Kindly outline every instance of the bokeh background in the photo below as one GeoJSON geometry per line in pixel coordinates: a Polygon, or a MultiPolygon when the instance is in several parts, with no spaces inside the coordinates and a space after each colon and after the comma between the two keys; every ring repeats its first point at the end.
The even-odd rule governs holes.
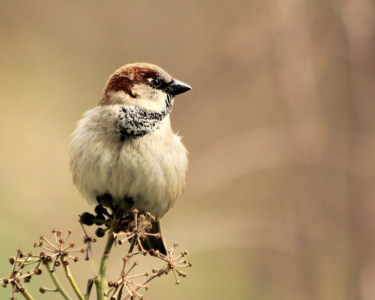
{"type": "MultiPolygon", "coordinates": [[[[28,252],[40,233],[47,233],[53,228],[73,228],[76,243],[81,239],[81,231],[76,221],[79,213],[89,208],[72,184],[68,164],[69,137],[81,115],[98,102],[108,75],[123,64],[140,61],[152,62],[161,66],[177,78],[193,85],[193,90],[177,98],[172,116],[173,128],[181,134],[190,154],[190,166],[185,194],[164,219],[164,231],[170,243],[179,242],[182,249],[189,249],[193,267],[181,285],[175,286],[172,278],[155,280],[145,299],[247,299],[268,300],[375,299],[375,117],[375,3],[369,0],[322,0],[146,1],[125,0],[91,1],[35,1],[3,0],[0,5],[0,276],[6,275],[10,269],[7,260],[18,246],[28,252]]],[[[81,261],[75,269],[82,289],[91,268],[81,261]]],[[[108,277],[117,275],[120,262],[113,259],[108,277]]],[[[58,299],[56,294],[36,295],[36,299],[58,299]]],[[[0,289],[0,299],[9,299],[9,290],[0,289]]],[[[95,248],[96,254],[102,252],[100,242],[95,248]]]]}

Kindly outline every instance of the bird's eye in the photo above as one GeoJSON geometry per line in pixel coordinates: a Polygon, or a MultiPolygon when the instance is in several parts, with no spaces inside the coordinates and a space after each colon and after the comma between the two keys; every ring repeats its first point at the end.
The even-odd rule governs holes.
{"type": "Polygon", "coordinates": [[[155,88],[159,88],[162,84],[162,80],[158,78],[154,78],[156,79],[152,79],[150,83],[151,83],[151,86],[155,88]]]}

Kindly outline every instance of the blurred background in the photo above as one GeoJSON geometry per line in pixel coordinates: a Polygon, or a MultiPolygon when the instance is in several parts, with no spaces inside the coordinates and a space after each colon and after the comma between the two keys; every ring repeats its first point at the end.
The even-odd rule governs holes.
{"type": "MultiPolygon", "coordinates": [[[[160,1],[40,1],[2,0],[0,4],[0,236],[0,277],[7,275],[10,269],[7,260],[19,246],[28,252],[41,233],[49,233],[52,228],[73,228],[76,244],[82,239],[77,216],[89,207],[73,186],[68,165],[69,137],[82,113],[98,104],[108,75],[125,63],[146,61],[160,65],[177,78],[192,85],[194,90],[177,98],[172,116],[173,129],[181,134],[190,154],[190,166],[185,194],[163,220],[163,227],[169,243],[179,242],[181,249],[188,249],[193,267],[179,286],[174,286],[172,277],[156,280],[145,294],[146,299],[200,299],[315,300],[326,299],[369,300],[375,298],[375,117],[375,3],[369,0],[308,0],[160,1]]],[[[80,286],[84,289],[85,279],[91,272],[90,266],[81,261],[75,268],[80,286]]],[[[117,277],[120,262],[113,259],[108,277],[117,277]]],[[[35,294],[36,299],[58,299],[57,294],[35,294]]],[[[0,299],[9,299],[9,289],[0,289],[0,299]]],[[[94,249],[97,256],[102,250],[102,240],[94,249]]],[[[30,285],[34,292],[41,284],[37,281],[30,285]]]]}

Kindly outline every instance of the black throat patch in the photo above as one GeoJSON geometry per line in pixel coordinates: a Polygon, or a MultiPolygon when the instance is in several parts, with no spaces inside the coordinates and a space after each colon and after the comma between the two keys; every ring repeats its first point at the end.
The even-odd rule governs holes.
{"type": "Polygon", "coordinates": [[[155,112],[140,108],[131,106],[121,106],[120,108],[119,117],[117,121],[118,132],[120,135],[120,140],[124,141],[129,138],[136,138],[144,136],[149,133],[154,131],[158,129],[162,120],[168,115],[171,110],[172,106],[172,101],[171,97],[167,97],[166,102],[166,107],[163,111],[159,112],[155,112]]]}

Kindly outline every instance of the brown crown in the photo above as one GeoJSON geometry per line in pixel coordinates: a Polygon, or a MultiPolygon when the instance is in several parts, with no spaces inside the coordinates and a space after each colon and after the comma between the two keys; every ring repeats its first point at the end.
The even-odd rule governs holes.
{"type": "Polygon", "coordinates": [[[108,104],[110,100],[109,99],[109,94],[112,92],[123,91],[131,97],[136,99],[136,95],[132,94],[132,89],[134,85],[143,83],[148,85],[148,78],[155,78],[159,75],[158,71],[149,67],[134,66],[128,67],[125,66],[116,71],[109,79],[106,85],[104,92],[103,98],[100,102],[100,104],[108,104]]]}

